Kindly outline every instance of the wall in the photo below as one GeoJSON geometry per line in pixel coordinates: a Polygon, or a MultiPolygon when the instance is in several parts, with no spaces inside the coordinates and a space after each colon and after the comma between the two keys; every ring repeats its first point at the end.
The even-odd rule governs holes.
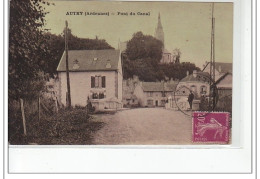
{"type": "MultiPolygon", "coordinates": [[[[69,73],[70,77],[71,97],[71,101],[73,106],[77,105],[86,106],[88,96],[90,96],[90,92],[93,91],[105,91],[106,93],[106,98],[116,97],[115,96],[115,76],[116,72],[114,71],[98,71],[96,72],[71,72],[69,73]],[[91,76],[95,76],[96,75],[106,76],[106,88],[98,88],[100,89],[91,88],[91,76]]],[[[59,79],[60,93],[59,97],[62,104],[66,106],[66,95],[67,87],[66,72],[59,72],[59,79]]]]}

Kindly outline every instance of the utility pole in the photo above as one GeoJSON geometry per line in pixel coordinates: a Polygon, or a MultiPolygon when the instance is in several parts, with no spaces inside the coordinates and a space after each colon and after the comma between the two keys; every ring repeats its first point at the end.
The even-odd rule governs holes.
{"type": "Polygon", "coordinates": [[[211,22],[212,20],[211,29],[211,51],[210,68],[210,88],[212,88],[212,94],[209,96],[212,96],[212,107],[214,111],[216,101],[216,97],[215,84],[215,31],[214,33],[215,29],[215,25],[214,10],[214,3],[212,3],[212,13],[211,22]],[[212,83],[211,81],[212,79],[212,83]]]}
{"type": "Polygon", "coordinates": [[[65,46],[66,62],[66,69],[67,85],[67,107],[70,108],[71,108],[71,100],[70,85],[69,69],[68,60],[68,23],[69,22],[65,21],[65,26],[66,24],[65,29],[65,46]]]}

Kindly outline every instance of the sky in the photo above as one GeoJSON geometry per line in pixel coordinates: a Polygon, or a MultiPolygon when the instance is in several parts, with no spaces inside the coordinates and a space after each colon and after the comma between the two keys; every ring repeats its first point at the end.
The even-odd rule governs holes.
{"type": "MultiPolygon", "coordinates": [[[[165,46],[168,51],[172,52],[173,49],[178,48],[181,50],[181,62],[192,62],[201,68],[205,61],[210,61],[211,27],[211,11],[212,3],[176,2],[124,2],[112,1],[108,2],[100,1],[52,1],[56,5],[47,6],[45,10],[49,12],[46,17],[46,27],[52,33],[57,34],[61,34],[65,26],[65,20],[68,20],[68,25],[74,35],[84,38],[95,38],[97,35],[99,39],[105,39],[113,48],[118,48],[118,42],[129,41],[135,32],[141,31],[145,34],[154,36],[156,25],[157,27],[158,15],[160,12],[164,34],[165,46]],[[93,15],[89,15],[85,16],[85,12],[109,12],[109,16],[93,15]],[[83,12],[83,15],[65,15],[69,12],[83,12]],[[145,13],[149,13],[149,15],[137,15],[138,12],[145,13]],[[128,15],[118,15],[118,12],[123,13],[128,13],[128,15]],[[130,16],[130,11],[136,14],[130,16]]],[[[215,31],[215,56],[216,62],[232,62],[233,54],[233,3],[214,3],[215,31]]]]}

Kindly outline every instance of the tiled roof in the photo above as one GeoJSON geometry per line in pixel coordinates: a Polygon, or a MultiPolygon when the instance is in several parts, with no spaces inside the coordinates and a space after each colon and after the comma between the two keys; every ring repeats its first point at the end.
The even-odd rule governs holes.
{"type": "MultiPolygon", "coordinates": [[[[118,64],[120,55],[120,51],[118,50],[114,50],[108,49],[110,50],[70,50],[68,51],[68,55],[69,71],[113,71],[118,69],[118,64]]],[[[57,71],[66,71],[66,65],[65,52],[64,52],[59,64],[57,68],[57,71]]]]}
{"type": "MultiPolygon", "coordinates": [[[[221,73],[228,73],[226,72],[232,73],[232,63],[227,63],[219,62],[215,62],[215,68],[218,72],[221,68],[221,73]]],[[[206,68],[210,63],[211,62],[208,62],[202,71],[204,71],[206,68]]]]}
{"type": "Polygon", "coordinates": [[[187,76],[183,78],[180,82],[185,82],[190,81],[188,82],[193,81],[206,81],[210,79],[210,77],[209,73],[205,72],[197,72],[197,76],[195,78],[193,74],[187,76]]]}
{"type": "Polygon", "coordinates": [[[154,92],[169,91],[175,91],[176,87],[177,87],[177,83],[173,82],[174,83],[164,82],[142,82],[142,87],[144,91],[149,92],[154,92]]]}

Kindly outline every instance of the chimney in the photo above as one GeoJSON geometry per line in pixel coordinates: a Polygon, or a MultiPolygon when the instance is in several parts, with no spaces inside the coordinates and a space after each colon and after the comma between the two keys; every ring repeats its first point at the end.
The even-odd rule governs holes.
{"type": "Polygon", "coordinates": [[[187,71],[186,74],[187,77],[189,75],[189,71],[187,71]]]}
{"type": "Polygon", "coordinates": [[[195,77],[196,79],[197,75],[197,70],[193,70],[193,77],[195,77]]]}

